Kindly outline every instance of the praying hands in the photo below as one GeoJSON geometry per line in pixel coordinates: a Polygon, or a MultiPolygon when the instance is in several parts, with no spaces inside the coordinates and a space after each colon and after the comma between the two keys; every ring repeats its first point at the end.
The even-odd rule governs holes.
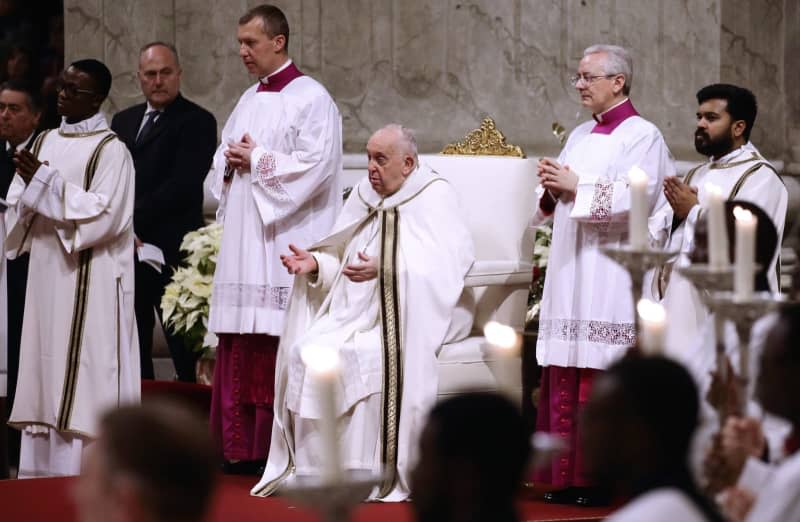
{"type": "Polygon", "coordinates": [[[555,198],[559,198],[563,195],[568,195],[570,200],[575,195],[578,183],[578,176],[566,165],[562,166],[556,161],[550,158],[541,158],[538,163],[537,174],[541,181],[542,186],[549,190],[555,198]]]}
{"type": "Polygon", "coordinates": [[[681,220],[685,219],[693,207],[699,203],[697,195],[697,188],[689,186],[674,176],[667,176],[664,181],[664,193],[675,215],[681,220]]]}
{"type": "Polygon", "coordinates": [[[250,171],[251,167],[251,156],[253,151],[257,145],[249,134],[245,132],[241,142],[237,142],[229,141],[227,150],[224,153],[227,163],[227,165],[237,170],[241,173],[250,171]]]}
{"type": "Polygon", "coordinates": [[[29,184],[38,169],[43,164],[30,151],[23,149],[15,153],[13,161],[16,168],[16,171],[27,185],[29,184]]]}

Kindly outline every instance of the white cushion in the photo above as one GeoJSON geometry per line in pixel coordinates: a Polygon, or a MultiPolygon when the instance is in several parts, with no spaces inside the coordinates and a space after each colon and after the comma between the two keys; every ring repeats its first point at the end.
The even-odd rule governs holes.
{"type": "MultiPolygon", "coordinates": [[[[439,382],[439,396],[454,394],[468,390],[496,390],[500,388],[500,378],[509,367],[500,365],[482,336],[473,336],[458,342],[444,345],[441,349],[438,356],[439,382]]],[[[515,362],[514,375],[519,376],[520,382],[513,387],[521,392],[521,359],[517,358],[515,362]]]]}

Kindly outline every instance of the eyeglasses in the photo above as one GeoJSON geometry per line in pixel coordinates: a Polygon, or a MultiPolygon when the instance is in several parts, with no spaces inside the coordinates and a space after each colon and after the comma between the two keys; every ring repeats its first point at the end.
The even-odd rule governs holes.
{"type": "Polygon", "coordinates": [[[609,79],[617,76],[617,74],[595,75],[594,76],[577,74],[569,78],[570,83],[574,88],[581,80],[585,85],[590,85],[594,83],[599,79],[609,79]]]}
{"type": "Polygon", "coordinates": [[[75,84],[71,83],[66,83],[62,80],[59,80],[56,84],[56,92],[60,92],[63,91],[68,97],[73,97],[79,94],[83,94],[92,95],[96,93],[92,90],[82,89],[78,88],[75,84]]]}

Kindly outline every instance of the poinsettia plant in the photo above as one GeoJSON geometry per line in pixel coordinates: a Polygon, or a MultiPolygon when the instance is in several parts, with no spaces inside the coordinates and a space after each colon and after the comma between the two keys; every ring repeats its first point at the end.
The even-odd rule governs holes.
{"type": "Polygon", "coordinates": [[[172,332],[183,337],[187,346],[208,356],[212,354],[217,344],[217,339],[214,334],[207,331],[207,327],[214,273],[222,235],[222,226],[216,223],[185,234],[180,249],[188,254],[184,257],[184,266],[179,267],[174,271],[170,282],[165,289],[161,302],[162,318],[165,325],[172,332]]]}
{"type": "Polygon", "coordinates": [[[528,307],[526,317],[526,325],[538,320],[538,319],[544,287],[545,276],[550,250],[552,235],[552,228],[548,225],[544,225],[536,228],[534,243],[532,279],[528,302],[528,307]]]}

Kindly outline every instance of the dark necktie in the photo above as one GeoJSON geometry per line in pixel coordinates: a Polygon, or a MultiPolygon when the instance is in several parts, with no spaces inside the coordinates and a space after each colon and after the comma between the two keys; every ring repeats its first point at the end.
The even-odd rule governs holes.
{"type": "Polygon", "coordinates": [[[156,118],[161,112],[154,110],[148,114],[147,119],[144,125],[140,131],[137,137],[136,142],[137,145],[142,142],[145,137],[151,132],[156,122],[156,118]]]}

